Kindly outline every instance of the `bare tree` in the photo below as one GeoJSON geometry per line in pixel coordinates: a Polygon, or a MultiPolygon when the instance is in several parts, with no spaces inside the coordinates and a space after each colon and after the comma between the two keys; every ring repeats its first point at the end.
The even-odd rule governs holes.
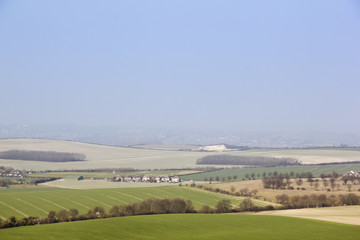
{"type": "Polygon", "coordinates": [[[325,189],[326,189],[329,184],[327,180],[328,179],[323,178],[323,185],[325,189]]]}
{"type": "Polygon", "coordinates": [[[335,179],[336,178],[330,178],[330,186],[332,190],[333,192],[336,186],[335,179]]]}
{"type": "Polygon", "coordinates": [[[348,183],[350,184],[347,184],[348,191],[350,192],[352,187],[352,184],[348,183]]]}
{"type": "Polygon", "coordinates": [[[299,187],[303,184],[303,180],[300,178],[299,177],[296,181],[296,183],[298,186],[299,187]]]}
{"type": "Polygon", "coordinates": [[[314,185],[316,191],[318,191],[319,185],[319,183],[317,182],[315,182],[314,185]]]}

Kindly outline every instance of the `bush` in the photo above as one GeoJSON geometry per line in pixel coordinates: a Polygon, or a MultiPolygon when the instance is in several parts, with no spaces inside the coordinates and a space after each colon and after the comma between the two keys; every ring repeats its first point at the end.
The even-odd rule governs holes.
{"type": "Polygon", "coordinates": [[[239,207],[241,211],[248,211],[254,208],[254,205],[250,198],[246,198],[240,203],[239,207]]]}
{"type": "Polygon", "coordinates": [[[215,213],[215,209],[212,208],[207,205],[203,205],[199,212],[202,213],[215,213]]]}
{"type": "Polygon", "coordinates": [[[231,201],[228,199],[225,199],[221,200],[217,203],[216,208],[216,212],[220,213],[224,213],[231,212],[231,201]]]}

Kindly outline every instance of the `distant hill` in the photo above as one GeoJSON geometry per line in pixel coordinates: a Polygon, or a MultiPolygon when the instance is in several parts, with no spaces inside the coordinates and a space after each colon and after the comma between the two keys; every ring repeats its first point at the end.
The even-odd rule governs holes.
{"type": "MultiPolygon", "coordinates": [[[[152,145],[148,148],[124,147],[119,147],[78,142],[57,140],[35,139],[4,139],[0,141],[0,152],[12,150],[39,151],[50,151],[70,153],[81,153],[86,155],[86,161],[64,162],[47,162],[12,160],[0,159],[0,166],[7,166],[19,169],[38,170],[80,169],[111,168],[159,169],[190,168],[196,167],[196,161],[202,157],[210,155],[224,154],[222,151],[215,151],[211,152],[207,151],[196,151],[200,146],[195,146],[183,145],[179,146],[175,145],[152,145]]],[[[249,149],[245,151],[233,149],[230,151],[226,151],[226,154],[237,156],[261,156],[281,158],[294,158],[305,164],[310,164],[342,162],[360,161],[360,153],[359,149],[353,148],[335,148],[295,149],[262,149],[249,149]]],[[[220,149],[230,149],[224,144],[225,148],[221,145],[220,149]]]]}

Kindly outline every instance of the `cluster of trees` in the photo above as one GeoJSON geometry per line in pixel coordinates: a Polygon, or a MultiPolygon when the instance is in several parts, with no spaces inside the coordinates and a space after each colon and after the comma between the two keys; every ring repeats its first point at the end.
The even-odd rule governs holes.
{"type": "Polygon", "coordinates": [[[218,202],[215,208],[212,208],[207,205],[204,205],[199,211],[199,213],[225,213],[236,212],[257,211],[267,211],[276,209],[274,207],[270,205],[264,206],[256,206],[250,198],[245,198],[239,205],[233,208],[233,206],[230,200],[228,199],[223,199],[219,201],[218,202]]]}
{"type": "Polygon", "coordinates": [[[233,179],[234,181],[239,177],[236,175],[232,176],[230,176],[224,177],[224,176],[220,178],[219,176],[214,177],[216,178],[212,177],[208,177],[210,178],[205,177],[204,180],[205,181],[210,181],[210,183],[214,181],[214,180],[218,182],[221,180],[224,182],[227,181],[231,181],[233,179]]]}
{"type": "MultiPolygon", "coordinates": [[[[290,189],[291,187],[291,182],[290,180],[291,178],[289,174],[281,174],[277,175],[274,175],[270,177],[264,177],[262,178],[263,186],[264,188],[279,189],[286,189],[286,188],[290,189]]],[[[299,179],[301,179],[300,177],[299,179]]]]}
{"type": "Polygon", "coordinates": [[[37,178],[31,181],[31,183],[36,185],[42,183],[48,182],[50,181],[54,181],[59,179],[61,178],[55,177],[52,177],[48,178],[37,178]]]}
{"type": "Polygon", "coordinates": [[[201,158],[197,160],[196,164],[200,164],[221,165],[243,165],[258,166],[265,167],[288,166],[292,166],[301,165],[301,164],[297,159],[291,158],[276,158],[272,157],[254,156],[244,156],[222,155],[210,155],[201,158]]]}
{"type": "MultiPolygon", "coordinates": [[[[313,179],[315,178],[311,172],[298,173],[294,182],[298,190],[300,189],[305,190],[305,188],[300,186],[302,186],[305,178],[309,184],[311,188],[312,186],[317,192],[322,184],[323,188],[328,191],[335,191],[335,189],[340,190],[342,185],[338,183],[337,180],[339,178],[339,174],[334,171],[330,174],[320,174],[321,179],[313,179]]],[[[284,174],[275,172],[267,176],[264,172],[262,180],[264,189],[265,188],[277,189],[284,190],[284,189],[291,190],[295,189],[293,188],[291,178],[295,175],[292,173],[289,174],[287,173],[284,174]]],[[[341,178],[341,179],[348,190],[350,192],[352,188],[359,180],[358,178],[345,176],[341,178]]]]}
{"type": "Polygon", "coordinates": [[[11,183],[14,182],[9,179],[4,179],[0,178],[0,187],[7,187],[11,184],[13,184],[11,183]]]}
{"type": "Polygon", "coordinates": [[[84,161],[86,157],[84,154],[80,153],[68,153],[64,152],[46,151],[36,151],[16,150],[10,150],[8,151],[0,152],[0,159],[22,160],[31,161],[36,161],[57,162],[65,162],[80,161],[84,161]]]}
{"type": "Polygon", "coordinates": [[[16,179],[12,179],[2,178],[0,176],[0,187],[5,187],[5,188],[9,186],[9,185],[26,184],[32,184],[36,185],[42,183],[57,180],[61,178],[50,177],[52,178],[38,178],[24,179],[20,178],[16,179]]]}
{"type": "Polygon", "coordinates": [[[360,197],[352,193],[347,194],[335,196],[335,195],[328,196],[324,194],[317,195],[313,194],[311,195],[293,196],[289,197],[287,194],[277,195],[276,198],[277,202],[285,205],[285,208],[304,208],[327,207],[337,206],[350,205],[360,205],[360,197]]]}

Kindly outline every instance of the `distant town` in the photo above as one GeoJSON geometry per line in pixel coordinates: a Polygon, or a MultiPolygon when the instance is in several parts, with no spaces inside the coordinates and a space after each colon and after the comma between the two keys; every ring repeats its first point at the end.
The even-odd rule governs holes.
{"type": "Polygon", "coordinates": [[[146,176],[117,176],[112,179],[111,180],[111,181],[116,182],[142,182],[159,183],[163,182],[170,183],[178,183],[182,181],[178,176],[163,177],[157,176],[158,177],[148,176],[144,175],[146,176]]]}

